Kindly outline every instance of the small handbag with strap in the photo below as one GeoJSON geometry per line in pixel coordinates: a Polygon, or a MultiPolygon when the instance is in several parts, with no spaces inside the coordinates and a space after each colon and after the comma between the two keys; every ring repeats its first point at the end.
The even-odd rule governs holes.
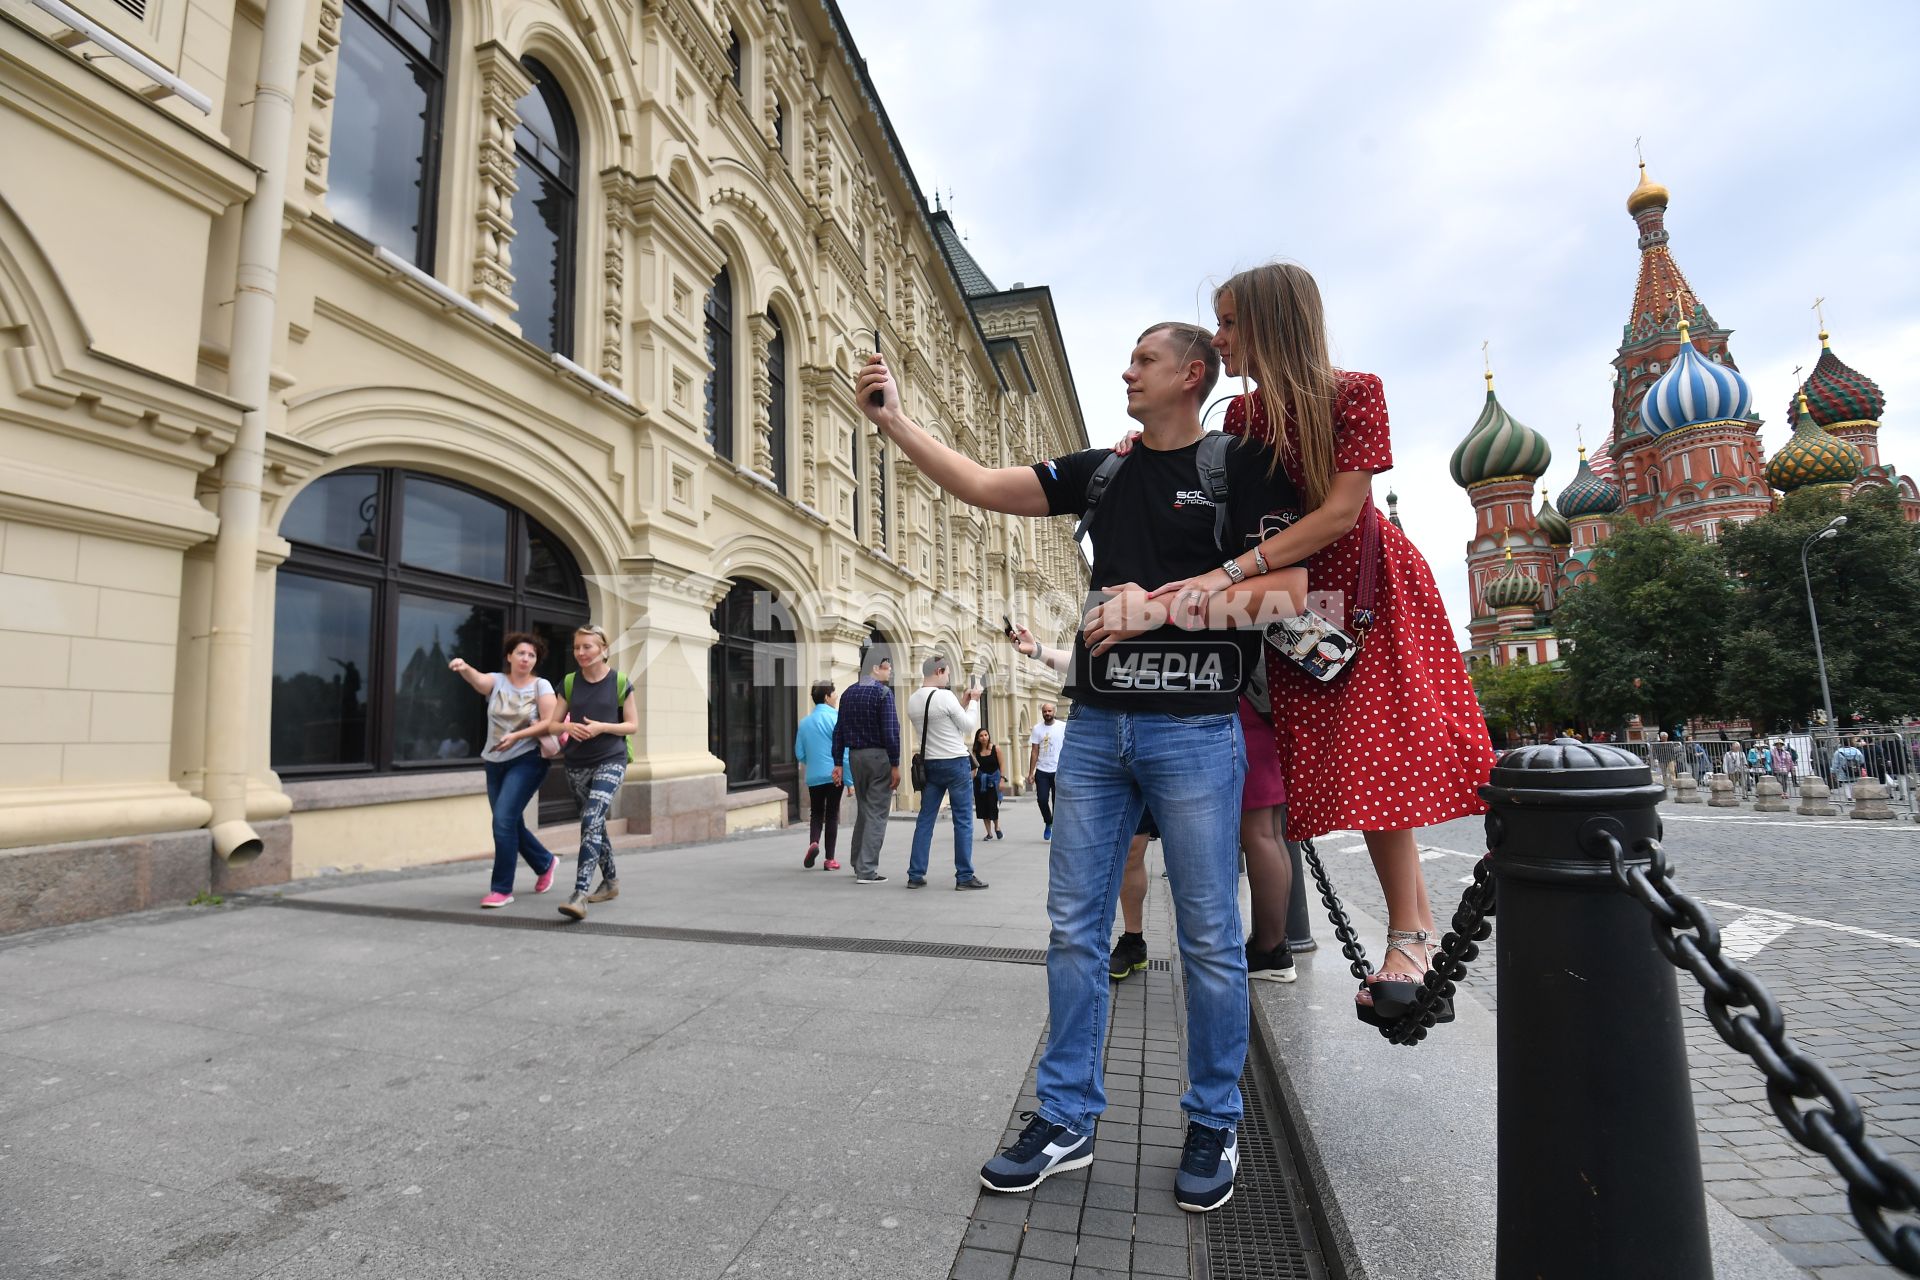
{"type": "Polygon", "coordinates": [[[924,791],[926,786],[926,767],[924,755],[924,746],[928,719],[934,692],[930,692],[923,707],[923,719],[919,747],[910,757],[910,781],[914,791],[924,791]]]}
{"type": "Polygon", "coordinates": [[[1297,616],[1272,623],[1265,630],[1264,639],[1279,655],[1316,681],[1328,685],[1350,669],[1359,653],[1366,634],[1375,622],[1375,608],[1380,552],[1379,520],[1370,494],[1360,514],[1361,542],[1360,575],[1350,619],[1351,632],[1344,630],[1311,609],[1304,609],[1297,616]]]}

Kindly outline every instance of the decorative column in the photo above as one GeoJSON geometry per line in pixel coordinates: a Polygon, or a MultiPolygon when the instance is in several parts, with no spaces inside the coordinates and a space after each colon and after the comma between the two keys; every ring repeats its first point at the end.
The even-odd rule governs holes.
{"type": "Polygon", "coordinates": [[[766,314],[755,314],[748,318],[751,382],[753,443],[751,469],[771,482],[775,480],[771,423],[772,389],[769,367],[772,326],[766,314]]]}
{"type": "Polygon", "coordinates": [[[605,246],[603,260],[603,283],[600,376],[609,383],[624,390],[624,319],[626,308],[626,256],[628,235],[637,225],[635,205],[640,193],[639,182],[634,176],[616,167],[604,171],[601,176],[605,199],[605,246]]]}
{"type": "Polygon", "coordinates": [[[479,199],[475,213],[476,244],[470,293],[476,302],[510,320],[515,310],[510,246],[514,233],[511,219],[512,199],[517,189],[514,133],[519,122],[516,103],[532,89],[531,78],[508,51],[496,42],[479,46],[476,63],[480,81],[480,127],[477,156],[479,199]]]}
{"type": "Polygon", "coordinates": [[[308,61],[312,68],[304,174],[306,192],[317,202],[323,198],[327,188],[327,160],[330,153],[331,107],[334,97],[343,8],[342,0],[320,0],[316,33],[313,45],[302,49],[303,61],[308,61]]]}

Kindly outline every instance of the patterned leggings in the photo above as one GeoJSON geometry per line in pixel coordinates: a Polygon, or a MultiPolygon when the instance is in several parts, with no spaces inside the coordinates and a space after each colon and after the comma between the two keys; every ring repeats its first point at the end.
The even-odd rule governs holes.
{"type": "Polygon", "coordinates": [[[568,766],[566,772],[569,787],[580,810],[581,838],[575,889],[583,894],[589,890],[595,865],[601,868],[603,881],[612,881],[617,879],[611,842],[606,833],[606,821],[612,801],[623,781],[626,763],[623,759],[588,768],[568,766]]]}

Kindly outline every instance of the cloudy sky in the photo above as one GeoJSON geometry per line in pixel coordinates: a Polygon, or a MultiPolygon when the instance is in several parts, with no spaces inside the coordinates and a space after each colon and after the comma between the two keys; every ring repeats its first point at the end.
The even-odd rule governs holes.
{"type": "Polygon", "coordinates": [[[1903,0],[1811,6],[1766,0],[1670,2],[1192,3],[839,0],[924,190],[945,192],[970,248],[998,286],[1049,284],[1058,307],[1092,440],[1106,444],[1127,425],[1119,376],[1135,333],[1156,318],[1210,318],[1207,286],[1239,268],[1284,255],[1313,270],[1327,299],[1336,362],[1384,377],[1398,463],[1375,487],[1398,491],[1404,524],[1432,562],[1463,644],[1470,507],[1446,464],[1483,404],[1480,343],[1489,342],[1501,403],[1553,443],[1552,492],[1573,474],[1577,422],[1593,446],[1609,426],[1611,366],[1637,275],[1636,232],[1623,203],[1636,181],[1634,139],[1643,140],[1650,176],[1671,188],[1672,251],[1700,298],[1733,333],[1731,352],[1752,383],[1769,454],[1791,434],[1782,409],[1818,350],[1812,299],[1823,294],[1835,351],[1887,391],[1882,460],[1920,474],[1920,84],[1909,64],[1920,43],[1920,5],[1903,0]]]}

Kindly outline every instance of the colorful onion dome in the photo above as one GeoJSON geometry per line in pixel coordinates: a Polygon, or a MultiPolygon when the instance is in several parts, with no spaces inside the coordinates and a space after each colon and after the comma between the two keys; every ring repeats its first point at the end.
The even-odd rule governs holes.
{"type": "MultiPolygon", "coordinates": [[[[1800,394],[1807,400],[1813,421],[1820,427],[1830,427],[1843,422],[1879,421],[1885,406],[1885,396],[1874,381],[1845,364],[1830,350],[1828,333],[1823,329],[1820,333],[1822,352],[1811,374],[1800,388],[1800,394]]],[[[1796,405],[1790,402],[1788,417],[1796,418],[1796,405]]]]}
{"type": "Polygon", "coordinates": [[[1592,474],[1603,480],[1616,481],[1616,467],[1611,448],[1612,440],[1610,436],[1603,444],[1593,451],[1589,461],[1592,474]]]}
{"type": "Polygon", "coordinates": [[[1536,515],[1536,524],[1547,536],[1551,545],[1559,546],[1570,545],[1572,538],[1571,527],[1565,518],[1547,499],[1547,491],[1543,485],[1541,492],[1541,506],[1536,515]]]}
{"type": "Polygon", "coordinates": [[[1637,215],[1644,209],[1656,207],[1664,208],[1669,204],[1670,193],[1664,186],[1653,182],[1647,176],[1645,163],[1641,162],[1639,166],[1639,183],[1628,197],[1626,207],[1630,215],[1637,215]]]}
{"type": "Polygon", "coordinates": [[[1579,465],[1574,479],[1563,489],[1556,502],[1559,514],[1569,520],[1579,517],[1614,514],[1620,509],[1621,489],[1612,480],[1598,476],[1590,463],[1583,446],[1580,450],[1579,465]]]}
{"type": "Polygon", "coordinates": [[[1514,419],[1499,403],[1493,389],[1493,375],[1487,372],[1487,400],[1476,423],[1452,455],[1450,470],[1454,481],[1464,488],[1489,480],[1511,477],[1524,477],[1531,481],[1544,474],[1551,464],[1551,449],[1544,437],[1514,419]]]}
{"type": "Polygon", "coordinates": [[[1486,604],[1494,610],[1537,605],[1544,591],[1543,583],[1524,573],[1512,563],[1512,550],[1510,546],[1506,552],[1507,564],[1505,570],[1488,584],[1484,592],[1486,604]]]}
{"type": "Polygon", "coordinates": [[[1804,393],[1798,397],[1798,419],[1794,435],[1767,463],[1765,471],[1769,485],[1783,492],[1791,492],[1806,486],[1849,483],[1859,477],[1864,465],[1863,456],[1855,446],[1831,435],[1816,423],[1811,414],[1808,397],[1804,393]]]}
{"type": "Polygon", "coordinates": [[[1679,324],[1680,349],[1667,370],[1649,387],[1642,402],[1641,419],[1648,431],[1657,437],[1677,429],[1712,422],[1745,419],[1748,415],[1752,395],[1744,377],[1732,367],[1709,360],[1692,345],[1689,320],[1682,314],[1679,324]]]}

